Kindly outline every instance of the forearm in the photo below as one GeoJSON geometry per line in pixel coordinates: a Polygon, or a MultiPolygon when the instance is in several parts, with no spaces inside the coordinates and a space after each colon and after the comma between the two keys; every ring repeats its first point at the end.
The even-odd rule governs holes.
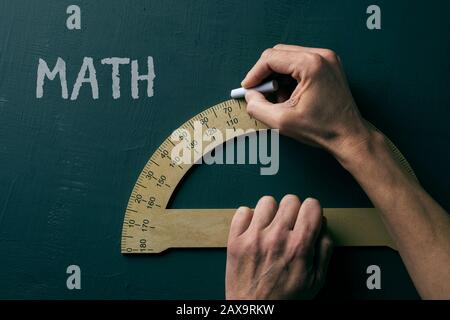
{"type": "Polygon", "coordinates": [[[243,87],[250,88],[257,85],[273,73],[286,76],[293,88],[287,87],[277,93],[277,103],[270,103],[263,94],[250,90],[246,95],[248,114],[272,128],[279,128],[280,132],[306,143],[322,147],[331,152],[356,179],[379,210],[384,221],[420,294],[426,298],[450,298],[450,222],[447,214],[397,162],[383,136],[365,124],[360,114],[349,89],[339,57],[332,50],[284,45],[278,45],[265,51],[243,80],[243,87]]]}
{"type": "Polygon", "coordinates": [[[421,296],[425,298],[450,298],[450,219],[448,215],[401,166],[395,159],[385,138],[382,134],[371,130],[368,139],[356,146],[341,146],[340,150],[335,155],[341,163],[356,179],[379,210],[387,228],[392,237],[421,296]]]}

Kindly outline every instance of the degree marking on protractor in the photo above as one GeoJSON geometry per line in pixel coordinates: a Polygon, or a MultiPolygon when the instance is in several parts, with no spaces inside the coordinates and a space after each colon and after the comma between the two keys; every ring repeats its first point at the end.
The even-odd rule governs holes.
{"type": "MultiPolygon", "coordinates": [[[[134,224],[124,223],[123,230],[124,235],[133,236],[133,238],[126,237],[122,239],[122,252],[126,253],[130,252],[129,248],[133,249],[132,252],[139,252],[134,249],[142,248],[137,239],[144,240],[151,248],[151,245],[148,233],[139,229],[140,221],[145,219],[150,222],[156,217],[165,213],[165,208],[175,187],[192,165],[183,164],[180,170],[173,170],[169,163],[168,157],[164,157],[165,161],[160,158],[163,153],[170,155],[174,143],[168,137],[156,150],[147,163],[139,176],[131,194],[125,215],[125,222],[132,220],[134,224]],[[164,185],[156,183],[163,175],[166,179],[164,185]],[[149,209],[148,205],[150,198],[153,205],[149,209]],[[139,195],[138,199],[135,195],[139,195]]],[[[246,119],[249,119],[247,114],[238,101],[232,100],[216,105],[201,112],[182,124],[181,126],[174,130],[183,129],[188,131],[193,138],[193,121],[201,120],[208,116],[208,127],[224,132],[227,127],[226,122],[229,118],[228,113],[234,118],[238,119],[243,129],[255,128],[254,124],[246,119]],[[224,111],[225,106],[226,107],[229,112],[224,111]]],[[[212,139],[216,140],[213,134],[212,139]]]]}
{"type": "MultiPolygon", "coordinates": [[[[172,166],[169,157],[160,157],[164,149],[170,157],[174,145],[169,136],[154,152],[142,170],[131,193],[125,214],[122,232],[121,253],[157,253],[172,247],[205,247],[224,246],[226,242],[227,231],[234,209],[165,209],[177,185],[193,164],[184,164],[177,170],[172,166]]],[[[211,107],[201,112],[182,124],[175,130],[184,129],[193,137],[193,121],[208,118],[209,127],[221,131],[225,138],[224,129],[230,129],[236,125],[242,129],[266,130],[266,126],[250,116],[246,111],[245,101],[229,100],[211,107]],[[238,120],[238,125],[226,122],[234,118],[238,120]]],[[[392,243],[373,208],[337,208],[335,209],[324,209],[325,214],[332,213],[333,221],[337,221],[336,229],[341,237],[342,229],[357,234],[359,228],[348,228],[344,225],[339,225],[339,221],[350,218],[359,226],[364,226],[365,219],[369,219],[378,232],[372,232],[372,240],[363,239],[360,230],[358,236],[363,246],[375,243],[392,246],[392,243]]],[[[394,145],[390,143],[394,153],[407,170],[413,174],[411,167],[394,145]]],[[[204,156],[205,144],[202,144],[204,148],[200,156],[204,156]]]]}

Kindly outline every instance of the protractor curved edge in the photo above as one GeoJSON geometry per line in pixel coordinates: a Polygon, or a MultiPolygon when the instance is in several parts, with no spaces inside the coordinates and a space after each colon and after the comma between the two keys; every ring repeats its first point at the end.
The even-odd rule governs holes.
{"type": "MultiPolygon", "coordinates": [[[[125,213],[122,229],[121,250],[122,254],[139,254],[158,253],[170,248],[195,247],[225,247],[229,224],[235,209],[165,209],[177,185],[197,160],[227,140],[224,132],[228,129],[232,134],[228,139],[240,136],[250,131],[268,130],[266,126],[248,115],[245,101],[237,100],[228,100],[213,106],[199,113],[174,130],[153,153],[141,172],[131,193],[125,213]],[[172,158],[172,149],[179,145],[175,142],[183,140],[185,149],[192,156],[190,164],[172,158]],[[196,126],[200,126],[211,137],[210,143],[196,150],[196,138],[194,132],[196,126]],[[222,134],[222,139],[214,139],[218,134],[222,134]]],[[[329,221],[329,227],[337,240],[337,246],[382,246],[395,247],[390,237],[385,229],[375,208],[332,208],[323,210],[329,221]]],[[[401,153],[390,140],[387,140],[394,154],[405,170],[415,178],[413,170],[401,153]]]]}
{"type": "Polygon", "coordinates": [[[233,137],[242,135],[238,129],[259,131],[268,129],[265,125],[249,116],[246,110],[246,101],[234,100],[228,100],[211,107],[199,113],[174,130],[171,136],[167,137],[155,151],[145,165],[138,178],[130,195],[124,217],[122,229],[121,253],[156,253],[167,249],[170,244],[170,238],[163,235],[172,232],[164,227],[164,219],[157,218],[162,215],[166,217],[166,206],[177,185],[183,177],[197,160],[227,140],[225,130],[236,131],[233,137]],[[186,144],[192,149],[187,151],[194,155],[190,164],[181,163],[176,159],[171,159],[172,149],[177,145],[173,138],[174,134],[179,134],[178,140],[185,139],[192,139],[186,144]],[[195,150],[196,139],[195,141],[194,130],[196,125],[200,125],[206,134],[212,136],[210,141],[201,151],[195,150]],[[218,134],[222,134],[222,140],[217,139],[217,144],[215,138],[218,134]]]}

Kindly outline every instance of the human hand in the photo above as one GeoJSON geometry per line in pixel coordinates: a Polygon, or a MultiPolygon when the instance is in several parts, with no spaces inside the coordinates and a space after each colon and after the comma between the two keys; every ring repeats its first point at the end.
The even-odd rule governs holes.
{"type": "Polygon", "coordinates": [[[298,198],[292,195],[286,195],[281,201],[278,208],[274,198],[267,196],[260,199],[254,210],[244,207],[239,208],[234,215],[231,225],[227,249],[226,284],[226,299],[273,299],[310,298],[314,297],[323,285],[332,250],[332,240],[326,232],[325,220],[322,215],[322,208],[317,200],[308,198],[301,204],[298,198]]]}
{"type": "Polygon", "coordinates": [[[372,130],[361,117],[348,86],[346,78],[338,56],[333,51],[326,49],[319,49],[288,45],[277,45],[273,48],[265,50],[261,57],[248,73],[242,82],[242,86],[249,88],[256,86],[266,78],[275,75],[285,75],[281,82],[288,80],[293,83],[291,87],[281,84],[277,97],[278,104],[269,102],[263,94],[250,90],[246,96],[248,113],[270,127],[280,129],[280,132],[308,144],[323,147],[338,157],[344,157],[350,150],[368,139],[372,130]]]}

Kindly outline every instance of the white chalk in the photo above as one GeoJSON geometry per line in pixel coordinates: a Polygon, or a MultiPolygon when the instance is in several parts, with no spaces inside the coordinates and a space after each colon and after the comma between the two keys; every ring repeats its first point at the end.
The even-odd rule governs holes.
{"type": "Polygon", "coordinates": [[[230,94],[231,98],[236,99],[243,98],[248,90],[255,90],[262,93],[266,93],[273,92],[277,90],[278,90],[278,84],[276,80],[272,80],[252,88],[247,89],[240,87],[242,88],[233,89],[230,94]]]}

